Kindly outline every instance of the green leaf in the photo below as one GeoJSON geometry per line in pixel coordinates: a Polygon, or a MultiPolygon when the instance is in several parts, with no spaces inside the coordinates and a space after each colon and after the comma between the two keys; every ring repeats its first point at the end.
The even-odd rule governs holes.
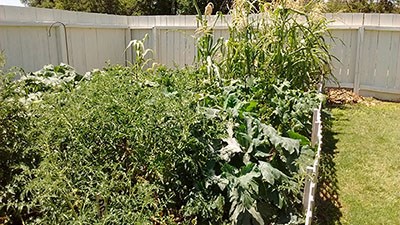
{"type": "Polygon", "coordinates": [[[284,178],[288,177],[287,176],[279,170],[273,167],[270,163],[262,161],[259,161],[259,167],[263,180],[264,180],[270,184],[273,185],[275,184],[275,181],[284,178]]]}
{"type": "Polygon", "coordinates": [[[255,164],[254,163],[250,163],[246,165],[242,167],[241,166],[240,173],[242,175],[252,172],[255,166],[255,164]]]}
{"type": "Polygon", "coordinates": [[[228,123],[227,128],[228,137],[223,139],[223,140],[227,145],[219,150],[220,154],[219,155],[222,160],[229,162],[234,154],[242,152],[241,146],[240,145],[236,139],[236,138],[233,137],[233,125],[232,123],[228,123]]]}
{"type": "Polygon", "coordinates": [[[272,144],[276,147],[281,147],[285,150],[289,152],[289,154],[293,154],[295,152],[299,152],[300,145],[299,140],[295,140],[293,139],[280,136],[276,130],[272,127],[268,125],[264,124],[259,124],[261,125],[263,129],[263,133],[268,137],[272,144]]]}
{"type": "Polygon", "coordinates": [[[239,101],[239,100],[236,95],[237,94],[231,93],[233,94],[229,94],[229,95],[226,99],[224,103],[224,109],[233,108],[236,106],[239,101]]]}
{"type": "Polygon", "coordinates": [[[249,103],[245,104],[245,108],[244,111],[249,112],[253,111],[257,106],[258,103],[255,101],[250,101],[249,103]]]}
{"type": "Polygon", "coordinates": [[[225,190],[226,186],[229,184],[229,180],[220,176],[214,176],[210,179],[210,183],[213,184],[217,184],[218,186],[222,191],[225,190]]]}
{"type": "Polygon", "coordinates": [[[220,110],[212,108],[206,108],[204,109],[204,113],[206,117],[206,118],[210,119],[214,119],[217,118],[220,111],[220,110]]]}
{"type": "Polygon", "coordinates": [[[258,212],[255,206],[257,205],[255,203],[254,206],[249,209],[248,210],[248,211],[252,216],[260,225],[264,225],[264,221],[262,217],[260,212],[258,212]]]}
{"type": "Polygon", "coordinates": [[[289,152],[289,154],[293,154],[294,152],[299,153],[300,146],[300,142],[297,140],[292,139],[290,138],[282,137],[278,143],[278,145],[282,146],[283,148],[289,152]]]}
{"type": "Polygon", "coordinates": [[[307,137],[300,134],[294,131],[289,131],[288,134],[289,137],[293,139],[299,140],[300,141],[300,145],[304,146],[305,145],[309,145],[310,143],[310,141],[307,137]]]}

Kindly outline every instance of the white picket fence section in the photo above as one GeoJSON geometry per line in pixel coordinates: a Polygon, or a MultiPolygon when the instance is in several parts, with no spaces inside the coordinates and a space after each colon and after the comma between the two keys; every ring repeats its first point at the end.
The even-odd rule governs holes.
{"type": "MultiPolygon", "coordinates": [[[[130,51],[123,52],[131,39],[142,39],[147,33],[148,39],[145,47],[153,49],[153,57],[155,61],[170,66],[181,66],[193,64],[195,53],[195,42],[193,36],[197,27],[195,16],[120,16],[35,8],[6,6],[0,6],[0,50],[4,50],[7,58],[6,69],[15,66],[21,67],[26,71],[35,71],[47,64],[69,63],[81,73],[97,68],[103,68],[107,63],[126,65],[134,59],[130,51]],[[49,31],[50,26],[57,21],[62,23],[56,23],[49,31]]],[[[353,88],[357,93],[393,100],[400,100],[400,15],[388,14],[326,14],[327,18],[333,20],[330,24],[331,31],[336,40],[328,40],[331,46],[331,53],[341,61],[334,61],[334,74],[343,87],[353,88]]],[[[216,38],[230,36],[225,21],[221,20],[217,22],[214,34],[216,38]]]]}
{"type": "MultiPolygon", "coordinates": [[[[313,111],[312,127],[311,140],[311,145],[317,149],[317,152],[312,166],[308,166],[306,169],[307,173],[307,176],[305,180],[304,192],[303,197],[303,210],[306,216],[305,225],[310,225],[312,224],[314,205],[315,207],[315,200],[318,181],[319,162],[321,154],[322,148],[322,121],[321,117],[322,103],[321,101],[318,108],[313,111]]],[[[319,87],[319,93],[322,93],[322,89],[323,85],[321,84],[319,87]]]]}

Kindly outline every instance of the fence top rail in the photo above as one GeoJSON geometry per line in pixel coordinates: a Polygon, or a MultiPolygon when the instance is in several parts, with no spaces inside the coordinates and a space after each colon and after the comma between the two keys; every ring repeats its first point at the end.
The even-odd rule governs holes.
{"type": "MultiPolygon", "coordinates": [[[[142,26],[138,26],[118,24],[104,24],[84,23],[80,23],[68,24],[68,23],[64,25],[68,28],[88,28],[111,29],[127,29],[150,30],[154,29],[165,30],[196,30],[198,27],[194,25],[164,25],[142,26]]],[[[396,32],[400,31],[400,26],[396,27],[392,26],[387,26],[349,25],[341,25],[329,24],[327,29],[334,30],[356,30],[362,28],[368,31],[381,31],[396,32]]],[[[24,21],[0,21],[0,26],[19,27],[47,27],[58,21],[32,21],[28,22],[24,21]]],[[[227,30],[229,26],[216,26],[212,28],[215,30],[227,30]]],[[[54,25],[57,27],[60,25],[54,25]]]]}
{"type": "MultiPolygon", "coordinates": [[[[23,21],[0,21],[0,26],[4,26],[15,27],[17,26],[22,27],[35,27],[50,26],[54,23],[59,22],[61,21],[33,21],[29,22],[23,21]]],[[[113,24],[100,24],[82,23],[78,23],[70,24],[66,23],[65,26],[71,28],[103,28],[108,29],[127,29],[131,27],[127,25],[113,24]]],[[[61,25],[55,25],[56,27],[61,25]]]]}

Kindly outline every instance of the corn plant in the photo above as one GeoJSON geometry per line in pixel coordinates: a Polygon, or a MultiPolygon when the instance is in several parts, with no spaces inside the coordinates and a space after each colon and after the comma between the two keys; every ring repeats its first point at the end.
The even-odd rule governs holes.
{"type": "Polygon", "coordinates": [[[276,25],[271,27],[267,37],[274,42],[267,42],[266,47],[270,53],[270,57],[267,62],[266,67],[273,71],[273,75],[281,79],[286,79],[291,82],[293,86],[303,89],[314,89],[312,87],[323,79],[329,78],[331,74],[331,69],[330,62],[332,58],[328,50],[328,46],[324,40],[329,34],[327,30],[327,21],[322,17],[314,17],[304,12],[291,8],[280,7],[278,6],[271,15],[272,24],[276,25]]]}
{"type": "Polygon", "coordinates": [[[211,61],[219,67],[220,73],[227,77],[245,79],[249,77],[261,77],[269,80],[273,79],[288,80],[293,88],[306,89],[314,89],[316,84],[331,77],[331,57],[324,39],[331,36],[327,29],[327,20],[315,12],[309,13],[310,8],[316,5],[312,0],[304,6],[286,1],[279,3],[266,3],[262,5],[247,1],[237,0],[231,12],[232,22],[229,26],[230,37],[226,40],[213,43],[212,27],[203,22],[204,35],[198,39],[199,46],[197,56],[199,61],[206,65],[211,61]],[[208,48],[213,51],[203,51],[208,48]]]}
{"type": "Polygon", "coordinates": [[[152,59],[151,58],[147,58],[147,55],[153,51],[150,49],[146,49],[144,45],[144,44],[148,38],[148,37],[147,33],[144,38],[141,40],[133,40],[129,42],[125,50],[125,52],[130,48],[132,48],[134,54],[135,60],[134,64],[132,65],[136,66],[141,69],[144,69],[152,59]]]}

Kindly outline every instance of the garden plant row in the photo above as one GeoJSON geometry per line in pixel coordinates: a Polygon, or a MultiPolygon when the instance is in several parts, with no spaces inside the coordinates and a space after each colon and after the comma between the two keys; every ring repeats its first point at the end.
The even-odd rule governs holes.
{"type": "Polygon", "coordinates": [[[317,84],[330,75],[330,56],[325,42],[327,21],[315,12],[316,6],[311,2],[304,6],[293,4],[255,5],[247,1],[236,1],[231,13],[230,39],[214,39],[212,23],[199,15],[199,28],[196,33],[197,53],[195,66],[173,69],[154,64],[150,67],[142,41],[134,41],[131,46],[136,56],[136,62],[128,67],[113,65],[81,75],[68,65],[48,66],[37,72],[27,74],[18,70],[1,72],[0,87],[0,218],[4,224],[244,224],[300,224],[305,222],[301,203],[307,166],[313,163],[315,152],[310,143],[311,121],[312,113],[322,100],[316,90],[317,84]],[[250,14],[258,13],[257,19],[250,14]]]}

